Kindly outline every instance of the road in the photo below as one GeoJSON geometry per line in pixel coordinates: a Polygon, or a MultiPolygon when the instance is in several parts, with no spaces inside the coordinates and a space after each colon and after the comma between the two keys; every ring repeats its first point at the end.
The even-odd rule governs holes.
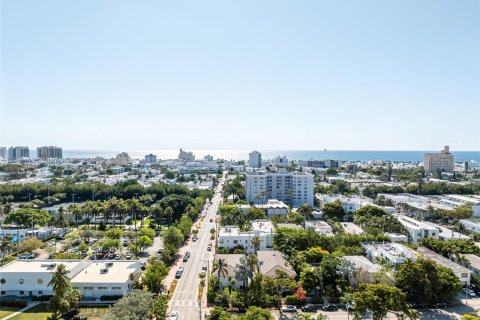
{"type": "MultiPolygon", "coordinates": [[[[215,221],[218,208],[221,204],[222,199],[220,194],[216,194],[212,199],[211,203],[207,210],[206,215],[199,230],[197,242],[189,241],[185,249],[191,253],[189,260],[182,265],[185,269],[182,276],[179,280],[172,298],[170,302],[169,312],[173,311],[177,311],[179,315],[179,319],[183,320],[200,319],[200,315],[205,313],[203,308],[201,312],[197,298],[199,285],[199,276],[202,266],[207,265],[208,270],[207,275],[210,273],[211,263],[214,252],[214,247],[210,253],[207,249],[208,244],[213,242],[210,238],[210,229],[216,228],[215,221]]],[[[216,190],[221,191],[225,179],[221,178],[216,190]]],[[[208,279],[206,278],[206,284],[208,284],[208,279]]]]}

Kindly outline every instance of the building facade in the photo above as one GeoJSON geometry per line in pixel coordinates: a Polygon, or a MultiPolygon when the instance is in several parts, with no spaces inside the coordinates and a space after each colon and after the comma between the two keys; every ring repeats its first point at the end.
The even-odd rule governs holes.
{"type": "Polygon", "coordinates": [[[13,161],[24,158],[29,158],[30,156],[29,148],[26,146],[17,146],[15,147],[9,147],[8,150],[8,159],[9,161],[13,161]]]}
{"type": "Polygon", "coordinates": [[[433,238],[438,239],[440,231],[433,226],[427,223],[415,220],[415,219],[402,215],[394,215],[397,220],[404,226],[408,234],[409,242],[415,244],[419,242],[425,238],[433,238]]]}
{"type": "Polygon", "coordinates": [[[276,199],[294,207],[299,207],[305,203],[313,207],[314,201],[313,197],[314,191],[314,176],[308,173],[294,172],[288,172],[284,169],[277,172],[259,172],[246,174],[246,195],[247,201],[256,204],[263,204],[267,203],[268,199],[276,199]]]}
{"type": "Polygon", "coordinates": [[[145,164],[156,164],[157,162],[157,156],[152,154],[150,154],[145,156],[145,164]]]}
{"type": "Polygon", "coordinates": [[[0,147],[0,159],[6,160],[7,158],[7,148],[5,147],[0,147]]]}
{"type": "Polygon", "coordinates": [[[270,220],[255,220],[251,222],[253,228],[249,231],[241,231],[239,227],[235,226],[226,226],[220,229],[218,239],[218,247],[221,248],[231,249],[238,246],[242,246],[249,254],[255,252],[255,247],[251,240],[257,237],[260,241],[258,249],[261,250],[265,250],[272,249],[273,245],[273,236],[276,230],[270,220]]]}
{"type": "Polygon", "coordinates": [[[46,160],[47,159],[62,159],[63,155],[62,148],[53,146],[45,146],[41,147],[37,147],[37,158],[40,159],[46,160]]]}
{"type": "Polygon", "coordinates": [[[449,147],[445,146],[443,150],[439,153],[424,153],[424,169],[426,173],[437,173],[438,171],[443,172],[453,172],[454,156],[449,151],[449,147]]]}
{"type": "Polygon", "coordinates": [[[262,163],[261,157],[261,153],[257,151],[252,151],[254,152],[249,153],[249,166],[253,168],[260,168],[262,163]]]}

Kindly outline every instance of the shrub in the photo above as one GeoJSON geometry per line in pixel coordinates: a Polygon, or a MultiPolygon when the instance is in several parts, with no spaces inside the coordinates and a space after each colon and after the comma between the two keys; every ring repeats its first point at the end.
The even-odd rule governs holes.
{"type": "Polygon", "coordinates": [[[124,296],[120,295],[104,295],[100,297],[100,300],[103,301],[107,301],[118,300],[122,298],[124,296]]]}
{"type": "Polygon", "coordinates": [[[292,295],[287,295],[285,301],[286,299],[286,304],[293,305],[300,305],[304,304],[304,300],[303,302],[298,296],[292,295]]]}
{"type": "Polygon", "coordinates": [[[329,303],[340,303],[340,298],[338,297],[332,296],[328,298],[329,303]]]}
{"type": "Polygon", "coordinates": [[[53,295],[45,295],[43,296],[34,296],[32,297],[32,301],[49,301],[52,296],[53,295]]]}
{"type": "Polygon", "coordinates": [[[0,299],[0,306],[11,307],[18,307],[22,308],[27,306],[27,302],[25,301],[21,301],[10,299],[0,299]]]}
{"type": "Polygon", "coordinates": [[[323,297],[311,297],[310,299],[310,303],[313,304],[323,304],[324,302],[324,301],[323,297]]]}

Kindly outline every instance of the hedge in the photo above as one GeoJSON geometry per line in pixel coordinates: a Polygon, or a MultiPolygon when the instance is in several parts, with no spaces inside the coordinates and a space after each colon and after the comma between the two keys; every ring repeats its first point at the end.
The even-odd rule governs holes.
{"type": "Polygon", "coordinates": [[[11,307],[18,307],[22,308],[27,306],[27,302],[25,301],[16,300],[8,299],[0,299],[0,306],[11,307]]]}

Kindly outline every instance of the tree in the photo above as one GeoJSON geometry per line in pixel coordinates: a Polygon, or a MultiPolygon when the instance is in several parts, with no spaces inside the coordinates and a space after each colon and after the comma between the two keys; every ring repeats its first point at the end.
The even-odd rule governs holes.
{"type": "Polygon", "coordinates": [[[20,242],[19,247],[20,247],[20,251],[32,252],[40,248],[44,245],[42,241],[39,240],[34,237],[28,237],[28,238],[20,242]]]}
{"type": "Polygon", "coordinates": [[[311,268],[306,268],[301,272],[300,277],[300,282],[303,288],[310,292],[316,292],[318,287],[319,288],[321,289],[323,285],[322,282],[322,276],[320,268],[313,268],[309,267],[311,268]]]}
{"type": "Polygon", "coordinates": [[[145,235],[144,236],[140,236],[137,241],[137,245],[143,250],[145,248],[153,245],[153,240],[149,237],[145,235]]]}
{"type": "Polygon", "coordinates": [[[164,319],[166,315],[168,308],[168,303],[169,299],[168,295],[163,294],[159,294],[152,308],[152,313],[155,317],[157,319],[164,319]]]}
{"type": "MultiPolygon", "coordinates": [[[[266,219],[267,217],[264,210],[261,209],[256,207],[249,207],[246,213],[246,217],[247,221],[249,221],[261,219],[266,219]]],[[[238,205],[238,202],[237,203],[238,205]]]]}
{"type": "Polygon", "coordinates": [[[243,285],[243,289],[246,289],[248,280],[252,277],[253,272],[250,268],[250,267],[247,263],[245,258],[241,257],[238,264],[236,264],[235,269],[235,279],[239,281],[242,281],[243,285]]]}
{"type": "Polygon", "coordinates": [[[225,261],[224,259],[215,260],[212,270],[214,274],[215,272],[217,276],[217,278],[224,277],[225,277],[228,271],[228,265],[225,261]]]}
{"type": "Polygon", "coordinates": [[[309,219],[313,218],[313,209],[310,205],[306,204],[304,204],[299,208],[298,208],[297,212],[301,214],[306,218],[309,219]]]}
{"type": "Polygon", "coordinates": [[[178,228],[174,227],[170,227],[164,232],[163,239],[164,245],[165,247],[169,246],[175,248],[175,250],[179,248],[182,244],[184,241],[184,236],[180,230],[178,228]]]}
{"type": "Polygon", "coordinates": [[[274,320],[274,318],[271,313],[268,309],[264,309],[254,306],[252,306],[247,309],[247,311],[244,315],[239,318],[241,320],[274,320]]]}
{"type": "Polygon", "coordinates": [[[254,248],[255,249],[255,253],[260,249],[261,241],[261,240],[258,236],[254,236],[251,240],[251,244],[254,248]]]}
{"type": "Polygon", "coordinates": [[[168,269],[162,261],[154,260],[153,263],[149,264],[146,270],[142,279],[143,284],[147,287],[148,291],[152,293],[158,294],[163,286],[162,285],[163,280],[168,273],[168,269]]]}
{"type": "Polygon", "coordinates": [[[411,319],[416,319],[418,318],[415,312],[409,308],[405,300],[405,296],[401,290],[395,287],[382,284],[361,284],[359,292],[354,293],[355,308],[356,312],[363,313],[369,310],[374,314],[372,316],[373,320],[381,320],[390,312],[394,313],[398,319],[404,319],[404,315],[411,319]]]}
{"type": "Polygon", "coordinates": [[[54,316],[53,318],[57,319],[62,315],[72,310],[76,310],[81,299],[81,295],[79,291],[72,288],[70,281],[69,274],[65,264],[58,264],[56,270],[52,273],[52,277],[47,286],[52,287],[53,295],[50,299],[48,305],[48,309],[53,312],[54,316]]]}
{"type": "Polygon", "coordinates": [[[22,208],[12,212],[6,217],[4,222],[7,224],[15,224],[24,228],[36,227],[34,225],[43,225],[47,224],[50,220],[50,215],[47,211],[30,208],[22,208]]]}
{"type": "Polygon", "coordinates": [[[296,288],[296,284],[293,278],[291,277],[285,272],[281,270],[276,270],[276,277],[266,277],[264,280],[264,286],[267,294],[271,295],[273,299],[277,302],[277,307],[281,314],[281,298],[286,291],[292,291],[296,288]]]}
{"type": "Polygon", "coordinates": [[[323,215],[327,217],[328,218],[335,218],[338,220],[343,220],[345,215],[345,212],[343,207],[340,201],[338,199],[337,201],[331,202],[325,205],[322,210],[323,215]]]}
{"type": "Polygon", "coordinates": [[[7,235],[0,239],[0,247],[1,257],[2,261],[4,259],[6,254],[9,254],[15,247],[15,243],[13,242],[13,238],[9,235],[7,235]]]}
{"type": "Polygon", "coordinates": [[[227,311],[223,310],[223,308],[219,307],[214,307],[210,314],[208,318],[208,320],[231,320],[231,316],[230,315],[227,311]]]}
{"type": "Polygon", "coordinates": [[[468,219],[472,217],[473,211],[472,207],[471,206],[467,204],[462,204],[464,205],[459,206],[454,209],[450,211],[448,211],[448,215],[453,218],[456,219],[468,219]]]}
{"type": "Polygon", "coordinates": [[[138,290],[135,290],[126,296],[120,299],[102,319],[103,320],[115,320],[119,319],[126,320],[139,320],[150,319],[153,313],[155,301],[155,295],[151,293],[138,290]]]}
{"type": "Polygon", "coordinates": [[[446,302],[450,299],[461,289],[462,285],[458,278],[451,269],[438,265],[432,260],[420,258],[416,261],[408,260],[401,265],[399,270],[396,274],[396,284],[406,295],[407,300],[412,302],[432,304],[438,302],[446,302]]]}
{"type": "Polygon", "coordinates": [[[155,237],[155,230],[154,230],[149,227],[142,227],[140,230],[140,235],[143,236],[147,236],[152,239],[155,237]]]}

